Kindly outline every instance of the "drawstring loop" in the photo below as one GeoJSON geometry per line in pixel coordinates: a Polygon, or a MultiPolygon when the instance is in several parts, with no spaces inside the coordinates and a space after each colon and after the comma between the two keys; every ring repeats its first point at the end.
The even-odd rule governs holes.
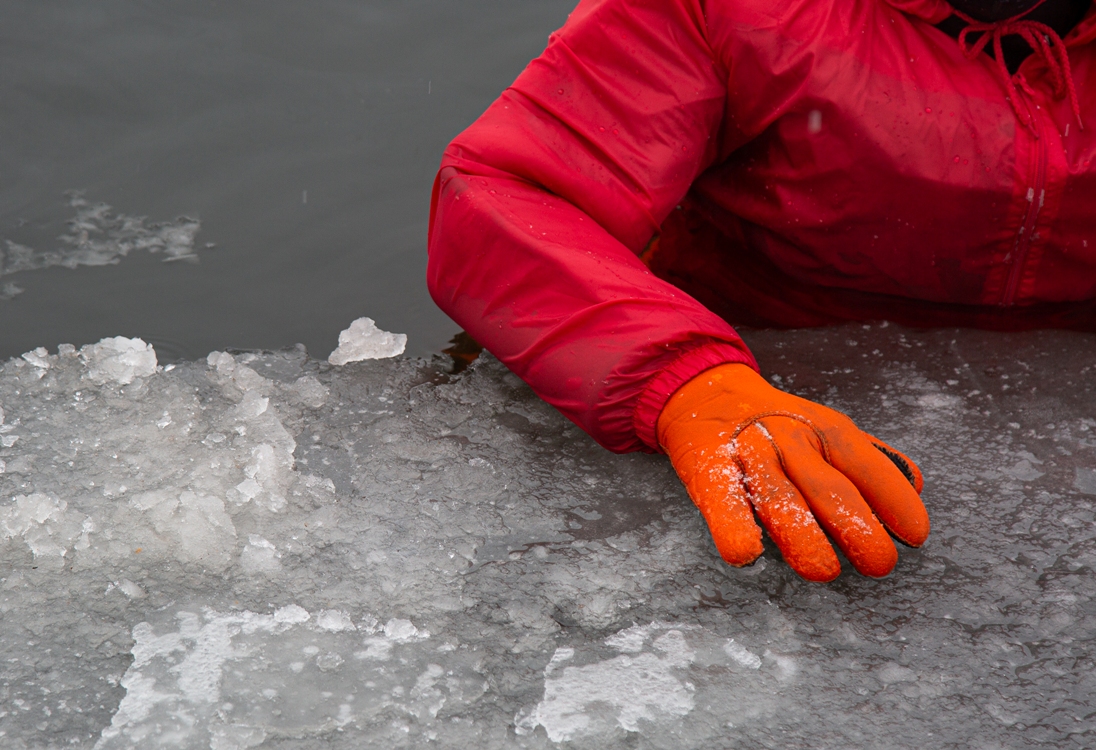
{"type": "MultiPolygon", "coordinates": [[[[1022,37],[1045,64],[1050,75],[1054,96],[1059,99],[1067,95],[1079,127],[1083,130],[1079,103],[1065,44],[1059,35],[1048,25],[1024,18],[1047,0],[1040,0],[1035,6],[1015,16],[995,22],[981,22],[956,9],[954,13],[968,24],[959,34],[958,42],[966,57],[973,60],[992,42],[995,61],[1007,90],[1011,105],[1018,119],[1038,138],[1033,115],[1029,112],[1025,113],[1021,110],[1018,92],[1014,76],[1009,73],[1004,57],[1001,40],[1003,36],[1016,35],[1022,37]],[[972,42],[971,35],[979,35],[972,42]]],[[[1026,81],[1020,76],[1021,85],[1028,93],[1032,93],[1026,81]]]]}

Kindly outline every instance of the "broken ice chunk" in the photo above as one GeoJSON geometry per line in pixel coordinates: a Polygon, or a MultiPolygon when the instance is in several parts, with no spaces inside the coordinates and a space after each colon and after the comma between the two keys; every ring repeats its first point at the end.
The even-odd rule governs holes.
{"type": "Polygon", "coordinates": [[[1074,487],[1085,494],[1092,495],[1096,495],[1096,470],[1078,467],[1075,471],[1074,487]]]}
{"type": "Polygon", "coordinates": [[[401,643],[413,640],[428,638],[430,634],[428,631],[421,631],[413,625],[411,621],[404,619],[392,618],[383,627],[384,635],[393,641],[401,643]]]}
{"type": "Polygon", "coordinates": [[[273,543],[257,534],[249,534],[248,546],[242,551],[240,563],[244,570],[250,573],[261,573],[273,574],[281,571],[280,555],[273,543]]]}
{"type": "Polygon", "coordinates": [[[134,534],[147,533],[149,526],[156,535],[164,553],[186,562],[200,562],[205,568],[221,571],[232,561],[229,551],[235,547],[236,529],[220,498],[206,494],[170,487],[165,487],[134,495],[126,506],[141,513],[129,516],[134,534]]]}
{"type": "Polygon", "coordinates": [[[365,317],[353,321],[349,328],[339,333],[339,344],[336,350],[332,352],[328,359],[331,364],[339,366],[356,361],[394,357],[402,354],[406,346],[407,338],[405,334],[391,333],[378,329],[371,318],[365,317]]]}
{"type": "Polygon", "coordinates": [[[276,610],[273,615],[274,621],[283,624],[300,624],[309,620],[311,616],[304,608],[294,604],[290,604],[276,610]]]}
{"type": "Polygon", "coordinates": [[[323,610],[317,615],[316,626],[323,630],[332,632],[351,631],[356,629],[347,613],[339,610],[323,610]]]}
{"type": "Polygon", "coordinates": [[[329,395],[329,390],[314,377],[310,375],[306,375],[296,380],[292,387],[298,399],[305,405],[312,408],[318,408],[324,405],[329,395]]]}
{"type": "Polygon", "coordinates": [[[137,338],[130,339],[120,337],[104,338],[98,343],[82,347],[78,352],[88,367],[87,377],[97,384],[112,382],[122,385],[130,384],[136,377],[146,377],[155,373],[157,364],[156,354],[152,346],[137,338]]]}
{"type": "Polygon", "coordinates": [[[39,347],[34,350],[27,352],[22,355],[22,359],[35,367],[45,370],[51,367],[48,352],[45,347],[39,347]]]}
{"type": "Polygon", "coordinates": [[[80,521],[65,512],[68,506],[67,502],[42,493],[34,493],[30,495],[15,495],[11,504],[0,508],[0,539],[21,537],[36,559],[47,557],[62,557],[66,555],[68,546],[80,533],[80,521]]]}

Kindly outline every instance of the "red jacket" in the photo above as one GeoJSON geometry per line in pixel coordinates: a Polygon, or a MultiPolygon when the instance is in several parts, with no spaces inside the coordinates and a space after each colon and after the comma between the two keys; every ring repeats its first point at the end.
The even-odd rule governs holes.
{"type": "Polygon", "coordinates": [[[449,145],[436,181],[431,212],[429,286],[436,303],[546,399],[611,451],[658,450],[654,425],[668,395],[698,372],[725,361],[757,365],[726,319],[790,326],[883,316],[914,323],[1092,326],[1096,288],[1096,95],[1096,17],[1092,12],[1065,38],[1085,131],[1041,56],[1029,56],[1014,79],[1021,102],[1010,104],[1005,77],[987,53],[968,60],[956,40],[934,27],[953,11],[941,0],[584,0],[549,44],[482,117],[449,145]]]}

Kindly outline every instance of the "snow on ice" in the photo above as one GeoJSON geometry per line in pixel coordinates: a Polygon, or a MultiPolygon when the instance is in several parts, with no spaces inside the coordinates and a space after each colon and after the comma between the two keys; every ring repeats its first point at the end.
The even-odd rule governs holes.
{"type": "MultiPolygon", "coordinates": [[[[897,572],[880,581],[846,573],[831,585],[806,584],[790,573],[773,547],[751,568],[727,568],[663,457],[605,453],[486,354],[461,375],[449,375],[447,360],[371,359],[346,368],[310,359],[301,351],[210,354],[205,360],[161,367],[152,348],[138,339],[114,338],[83,347],[40,348],[0,365],[0,748],[57,748],[462,748],[957,747],[1085,747],[1094,744],[1096,515],[1096,350],[1092,336],[1069,333],[996,334],[848,325],[834,330],[745,333],[774,384],[848,412],[871,432],[907,451],[924,468],[933,533],[923,550],[901,549],[897,572]]],[[[404,342],[357,321],[336,351],[395,355],[404,342]]]]}

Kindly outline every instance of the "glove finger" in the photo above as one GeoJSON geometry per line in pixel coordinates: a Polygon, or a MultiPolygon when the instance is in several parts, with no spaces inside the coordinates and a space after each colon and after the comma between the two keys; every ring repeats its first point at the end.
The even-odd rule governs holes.
{"type": "Polygon", "coordinates": [[[865,432],[864,434],[875,447],[886,455],[902,473],[910,483],[918,494],[922,493],[924,482],[923,476],[919,468],[909,457],[873,435],[865,432]]]}
{"type": "Polygon", "coordinates": [[[920,484],[920,472],[913,463],[885,444],[863,433],[846,433],[828,437],[828,458],[833,467],[846,476],[857,488],[861,495],[892,534],[905,544],[915,547],[921,546],[927,538],[930,528],[928,513],[915,488],[920,484]],[[913,486],[891,454],[905,460],[914,477],[913,486]]]}
{"type": "MultiPolygon", "coordinates": [[[[782,464],[786,474],[802,494],[818,522],[858,571],[865,576],[880,577],[887,575],[897,562],[897,551],[889,536],[853,483],[840,471],[823,458],[820,442],[812,429],[795,420],[780,418],[770,418],[762,420],[781,452],[782,464]]],[[[871,448],[881,460],[889,462],[881,453],[871,448]]],[[[913,492],[907,481],[906,490],[913,492]]]]}
{"type": "Polygon", "coordinates": [[[765,529],[780,549],[785,560],[803,579],[819,582],[830,582],[840,574],[840,561],[803,497],[783,471],[778,454],[766,430],[755,424],[741,433],[738,438],[738,454],[745,472],[750,500],[765,529]]]}
{"type": "Polygon", "coordinates": [[[753,563],[762,553],[761,531],[754,519],[741,472],[729,450],[722,447],[708,456],[696,455],[672,461],[691,498],[705,519],[721,557],[729,564],[739,567],[753,563]]]}

